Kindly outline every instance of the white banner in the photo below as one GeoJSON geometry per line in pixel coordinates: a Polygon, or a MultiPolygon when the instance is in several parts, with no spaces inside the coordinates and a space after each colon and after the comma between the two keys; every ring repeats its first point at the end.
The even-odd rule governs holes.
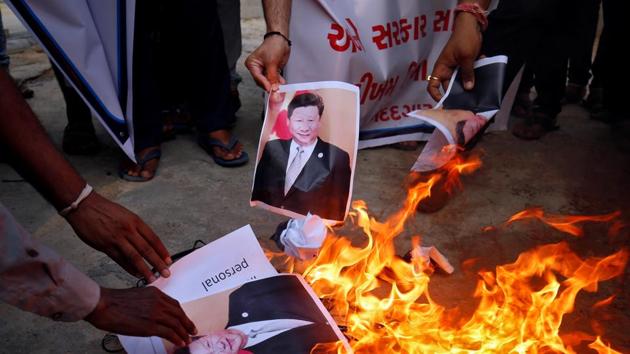
{"type": "MultiPolygon", "coordinates": [[[[427,93],[425,79],[453,30],[455,0],[319,0],[315,1],[293,1],[290,32],[293,44],[290,58],[286,68],[286,77],[289,83],[320,81],[343,81],[360,87],[361,119],[359,149],[410,140],[427,140],[434,127],[405,115],[413,111],[433,108],[436,103],[427,93]]],[[[496,6],[497,1],[492,1],[491,9],[496,6]]]]}
{"type": "Polygon", "coordinates": [[[131,159],[135,161],[133,144],[132,103],[132,64],[135,0],[8,0],[7,3],[22,22],[36,37],[51,59],[61,70],[105,128],[131,159]]]}
{"type": "Polygon", "coordinates": [[[453,9],[457,0],[432,0],[428,1],[406,0],[355,0],[349,1],[319,0],[315,1],[294,1],[291,20],[292,53],[286,70],[288,83],[334,80],[356,84],[360,89],[361,117],[360,148],[382,145],[407,140],[426,140],[433,127],[405,115],[411,111],[433,108],[436,103],[426,92],[426,77],[453,30],[453,9]]]}

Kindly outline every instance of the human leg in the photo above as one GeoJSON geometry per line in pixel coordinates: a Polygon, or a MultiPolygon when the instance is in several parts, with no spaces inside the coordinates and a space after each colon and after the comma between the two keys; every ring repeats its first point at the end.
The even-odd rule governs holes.
{"type": "Polygon", "coordinates": [[[161,99],[159,88],[160,69],[158,63],[158,41],[160,30],[159,6],[154,2],[140,1],[136,3],[134,34],[133,107],[134,141],[137,164],[127,160],[122,163],[118,174],[125,179],[137,181],[146,181],[153,178],[157,170],[160,156],[159,152],[162,136],[162,123],[160,119],[161,99]]]}
{"type": "Polygon", "coordinates": [[[91,155],[97,153],[101,147],[97,139],[92,121],[91,111],[73,87],[69,84],[60,70],[55,64],[51,62],[51,66],[63,95],[66,106],[66,114],[68,122],[64,130],[62,142],[62,150],[68,154],[75,155],[91,155]]]}
{"type": "Polygon", "coordinates": [[[570,103],[575,103],[580,102],[586,93],[586,88],[591,77],[591,64],[593,49],[599,15],[599,9],[601,0],[579,0],[574,2],[576,16],[572,22],[572,26],[574,35],[573,39],[570,43],[569,54],[569,60],[568,83],[566,88],[565,97],[566,101],[570,103]]]}
{"type": "MultiPolygon", "coordinates": [[[[195,40],[196,46],[195,56],[188,67],[191,72],[184,76],[192,79],[187,84],[191,112],[197,124],[198,138],[199,145],[222,166],[235,166],[244,164],[248,161],[248,157],[241,143],[233,137],[229,130],[235,121],[234,113],[230,105],[230,77],[224,47],[223,35],[214,1],[187,0],[183,4],[183,12],[188,20],[184,28],[196,36],[183,36],[195,40]]],[[[184,40],[182,45],[191,45],[184,40]]]]}
{"type": "Polygon", "coordinates": [[[238,89],[238,85],[242,81],[242,77],[238,73],[236,69],[236,65],[242,51],[242,36],[240,20],[240,0],[217,0],[218,12],[221,27],[224,38],[224,45],[230,76],[230,108],[234,114],[241,106],[238,89]]]}
{"type": "Polygon", "coordinates": [[[5,31],[3,25],[1,11],[0,13],[0,69],[3,69],[8,70],[9,64],[10,63],[8,54],[7,53],[7,45],[5,31]]]}

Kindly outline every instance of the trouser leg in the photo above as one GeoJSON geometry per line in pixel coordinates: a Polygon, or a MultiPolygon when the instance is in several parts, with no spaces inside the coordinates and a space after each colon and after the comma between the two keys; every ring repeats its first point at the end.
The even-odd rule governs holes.
{"type": "Polygon", "coordinates": [[[572,23],[575,30],[575,39],[571,46],[569,60],[569,82],[582,86],[586,86],[591,77],[590,73],[593,53],[593,47],[599,15],[599,9],[601,0],[577,0],[574,4],[577,13],[576,20],[572,23]]]}
{"type": "Polygon", "coordinates": [[[73,87],[68,83],[60,69],[55,64],[51,62],[52,67],[66,104],[66,113],[68,121],[68,129],[94,133],[94,128],[92,122],[91,111],[73,87]]]}
{"type": "Polygon", "coordinates": [[[228,67],[230,71],[230,86],[231,90],[236,90],[238,85],[242,80],[242,79],[236,70],[236,65],[242,51],[242,38],[240,18],[240,0],[217,0],[218,13],[224,38],[224,45],[228,67]]]}
{"type": "Polygon", "coordinates": [[[8,69],[10,63],[8,54],[7,53],[7,44],[2,19],[2,15],[0,12],[0,68],[7,69],[8,69]]]}
{"type": "Polygon", "coordinates": [[[133,117],[135,144],[136,153],[148,147],[160,145],[162,136],[162,124],[160,113],[162,107],[159,86],[159,79],[161,75],[158,64],[159,21],[159,6],[157,2],[142,0],[136,2],[134,39],[133,74],[133,95],[134,99],[133,106],[133,117]]]}
{"type": "Polygon", "coordinates": [[[189,52],[194,49],[188,59],[189,63],[183,67],[183,76],[187,81],[185,85],[192,115],[196,121],[198,133],[203,135],[213,131],[229,128],[234,122],[235,116],[230,110],[229,100],[230,90],[230,78],[224,46],[223,35],[215,1],[199,0],[188,0],[181,2],[183,18],[187,20],[182,28],[190,35],[183,35],[181,42],[183,53],[189,52]]]}

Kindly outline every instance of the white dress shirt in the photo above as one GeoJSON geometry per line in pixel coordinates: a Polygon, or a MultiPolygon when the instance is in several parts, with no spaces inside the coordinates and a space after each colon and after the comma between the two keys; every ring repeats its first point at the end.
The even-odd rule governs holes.
{"type": "Polygon", "coordinates": [[[243,324],[229,327],[228,329],[234,329],[239,330],[247,335],[248,339],[246,346],[243,348],[248,348],[277,335],[292,329],[312,324],[314,322],[294,319],[277,319],[273,320],[269,320],[245,323],[243,324]]]}
{"type": "Polygon", "coordinates": [[[302,146],[297,143],[293,140],[291,140],[289,157],[287,163],[287,167],[285,171],[285,175],[288,173],[291,163],[295,157],[298,152],[298,145],[303,149],[303,153],[301,161],[301,165],[299,168],[300,173],[312,154],[317,143],[317,138],[313,143],[307,146],[302,146]]]}

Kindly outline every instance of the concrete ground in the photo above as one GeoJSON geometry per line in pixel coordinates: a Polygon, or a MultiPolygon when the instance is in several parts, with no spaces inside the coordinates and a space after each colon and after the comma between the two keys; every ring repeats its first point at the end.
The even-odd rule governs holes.
{"type": "MultiPolygon", "coordinates": [[[[443,210],[431,215],[418,215],[408,223],[407,231],[395,241],[401,254],[408,249],[411,235],[422,234],[424,244],[436,245],[456,267],[454,275],[434,274],[430,288],[434,300],[448,307],[461,306],[467,313],[477,305],[472,295],[477,278],[474,272],[462,271],[461,261],[476,257],[480,259],[475,269],[492,269],[497,265],[513,262],[520,253],[538,245],[567,241],[580,256],[605,256],[629,244],[628,227],[615,237],[607,237],[607,225],[587,225],[585,237],[577,238],[556,232],[538,222],[528,222],[506,227],[500,225],[511,215],[530,206],[542,206],[551,214],[601,214],[620,210],[625,224],[630,223],[630,153],[622,151],[609,126],[589,119],[588,111],[578,105],[567,105],[559,117],[560,129],[538,141],[524,142],[505,132],[487,134],[475,150],[482,152],[483,168],[463,180],[464,187],[443,210]],[[482,227],[496,225],[496,231],[484,232],[482,227]]],[[[219,167],[196,144],[193,135],[183,135],[164,145],[158,176],[151,182],[138,184],[122,181],[116,174],[120,153],[104,131],[98,128],[98,137],[107,147],[95,157],[67,157],[98,192],[136,212],[156,231],[172,253],[188,248],[197,240],[211,241],[246,224],[251,224],[264,247],[273,248],[268,238],[284,218],[250,207],[248,203],[254,163],[233,170],[219,167]]],[[[105,256],[91,249],[80,241],[61,217],[7,165],[0,163],[0,199],[35,237],[55,249],[103,286],[121,288],[134,286],[135,280],[105,256]]],[[[0,353],[100,353],[104,333],[85,323],[58,323],[23,312],[3,304],[0,308],[0,353]]],[[[402,182],[418,153],[386,148],[359,151],[353,198],[366,200],[374,217],[381,219],[399,209],[405,194],[402,182]]],[[[630,352],[630,337],[626,334],[630,324],[629,290],[625,287],[630,277],[627,271],[622,277],[603,283],[596,294],[579,294],[575,312],[567,316],[562,330],[579,329],[593,333],[594,320],[602,323],[602,336],[621,352],[630,352]],[[618,295],[608,309],[593,311],[590,305],[613,294],[618,295]]],[[[64,103],[45,56],[37,47],[28,47],[13,54],[12,72],[20,79],[31,79],[29,86],[36,94],[29,102],[43,123],[55,144],[59,147],[65,122],[64,103]]],[[[241,62],[260,41],[265,27],[260,19],[243,21],[244,50],[239,69],[244,79],[240,89],[243,106],[238,113],[239,121],[235,130],[249,153],[254,157],[261,123],[262,96],[241,62]]],[[[355,240],[362,238],[356,231],[355,240]]]]}

